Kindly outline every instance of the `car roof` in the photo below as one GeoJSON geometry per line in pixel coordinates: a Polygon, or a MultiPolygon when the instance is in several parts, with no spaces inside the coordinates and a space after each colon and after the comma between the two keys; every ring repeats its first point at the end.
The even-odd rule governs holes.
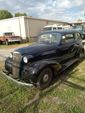
{"type": "Polygon", "coordinates": [[[40,34],[49,33],[59,33],[63,34],[68,33],[79,33],[78,30],[70,29],[71,30],[66,29],[63,29],[59,30],[54,30],[52,31],[48,30],[50,31],[45,31],[40,34]]]}

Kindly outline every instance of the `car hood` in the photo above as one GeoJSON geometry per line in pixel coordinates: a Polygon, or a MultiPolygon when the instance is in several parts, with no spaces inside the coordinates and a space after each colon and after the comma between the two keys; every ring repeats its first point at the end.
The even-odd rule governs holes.
{"type": "Polygon", "coordinates": [[[55,50],[55,44],[43,44],[37,43],[39,44],[34,44],[26,47],[20,48],[16,50],[14,50],[22,54],[23,55],[33,55],[37,54],[37,55],[44,52],[48,51],[55,50]]]}

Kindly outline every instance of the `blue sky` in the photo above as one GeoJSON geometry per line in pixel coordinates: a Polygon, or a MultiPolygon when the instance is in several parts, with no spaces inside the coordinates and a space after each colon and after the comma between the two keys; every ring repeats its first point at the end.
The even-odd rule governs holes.
{"type": "Polygon", "coordinates": [[[14,14],[14,13],[19,12],[24,12],[28,14],[30,16],[36,17],[39,18],[58,20],[71,22],[76,20],[80,19],[84,20],[85,16],[84,18],[85,4],[85,0],[78,0],[80,1],[76,0],[0,0],[0,9],[5,9],[9,11],[14,14]]]}

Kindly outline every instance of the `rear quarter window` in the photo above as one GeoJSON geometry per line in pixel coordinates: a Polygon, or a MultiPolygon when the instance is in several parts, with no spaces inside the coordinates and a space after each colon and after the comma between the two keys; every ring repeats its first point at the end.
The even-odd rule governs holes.
{"type": "Polygon", "coordinates": [[[70,34],[67,34],[63,35],[65,42],[72,42],[74,40],[74,36],[71,32],[70,34]]]}

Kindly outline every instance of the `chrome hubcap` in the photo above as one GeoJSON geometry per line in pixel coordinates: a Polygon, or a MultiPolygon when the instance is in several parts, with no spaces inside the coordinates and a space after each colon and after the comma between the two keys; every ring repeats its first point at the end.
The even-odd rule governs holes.
{"type": "Polygon", "coordinates": [[[49,77],[48,73],[47,75],[46,73],[43,77],[43,82],[47,82],[49,77]]]}

